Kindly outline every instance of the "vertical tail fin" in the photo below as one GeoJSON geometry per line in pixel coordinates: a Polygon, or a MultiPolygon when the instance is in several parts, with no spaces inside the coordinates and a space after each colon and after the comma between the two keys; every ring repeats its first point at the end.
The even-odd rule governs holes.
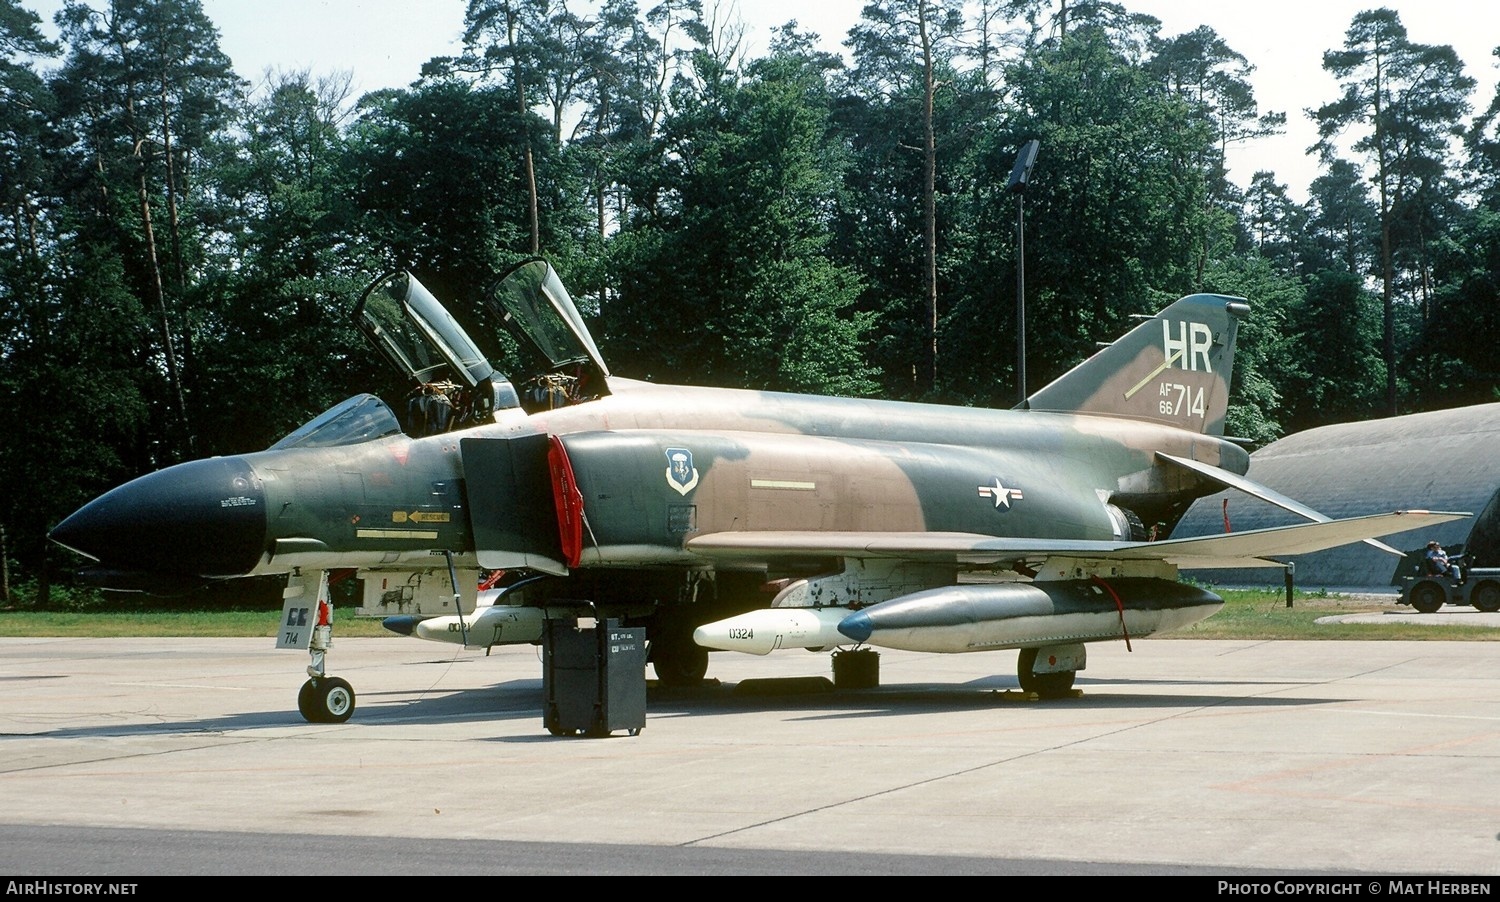
{"type": "Polygon", "coordinates": [[[1250,311],[1244,298],[1199,293],[1179,300],[1028,398],[1025,407],[1032,410],[1097,414],[1147,420],[1211,435],[1223,435],[1238,321],[1250,311]]]}

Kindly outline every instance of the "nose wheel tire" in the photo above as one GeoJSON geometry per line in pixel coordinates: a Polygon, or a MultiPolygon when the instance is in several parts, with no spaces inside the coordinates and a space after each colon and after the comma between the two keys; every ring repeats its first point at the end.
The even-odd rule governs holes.
{"type": "Polygon", "coordinates": [[[355,693],[349,683],[340,678],[308,679],[298,692],[298,711],[309,723],[343,723],[349,720],[353,713],[356,705],[355,693]]]}

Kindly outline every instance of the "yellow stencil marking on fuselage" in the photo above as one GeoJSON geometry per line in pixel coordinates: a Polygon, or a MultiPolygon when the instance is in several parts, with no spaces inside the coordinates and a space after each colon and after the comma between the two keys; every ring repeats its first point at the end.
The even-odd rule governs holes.
{"type": "Polygon", "coordinates": [[[438,532],[434,530],[396,530],[360,529],[356,531],[356,538],[399,539],[422,539],[437,540],[438,532]]]}
{"type": "Polygon", "coordinates": [[[816,483],[810,482],[786,480],[751,479],[751,488],[758,488],[803,491],[816,491],[816,483]]]}

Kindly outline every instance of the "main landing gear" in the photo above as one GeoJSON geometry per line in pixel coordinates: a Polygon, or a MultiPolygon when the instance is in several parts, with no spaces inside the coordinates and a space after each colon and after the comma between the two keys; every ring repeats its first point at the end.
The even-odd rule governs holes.
{"type": "Polygon", "coordinates": [[[1057,699],[1071,696],[1077,670],[1085,668],[1085,647],[1081,644],[1064,646],[1052,646],[1044,648],[1022,648],[1018,656],[1017,669],[1021,689],[1042,699],[1057,699]]]}

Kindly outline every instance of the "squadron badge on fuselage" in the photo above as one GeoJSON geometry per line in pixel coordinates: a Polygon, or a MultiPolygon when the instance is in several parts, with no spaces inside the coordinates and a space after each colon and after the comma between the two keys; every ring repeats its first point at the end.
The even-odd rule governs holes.
{"type": "Polygon", "coordinates": [[[691,450],[679,448],[668,448],[665,452],[668,463],[666,474],[668,484],[680,494],[684,496],[695,488],[699,480],[699,473],[693,465],[691,450]]]}

